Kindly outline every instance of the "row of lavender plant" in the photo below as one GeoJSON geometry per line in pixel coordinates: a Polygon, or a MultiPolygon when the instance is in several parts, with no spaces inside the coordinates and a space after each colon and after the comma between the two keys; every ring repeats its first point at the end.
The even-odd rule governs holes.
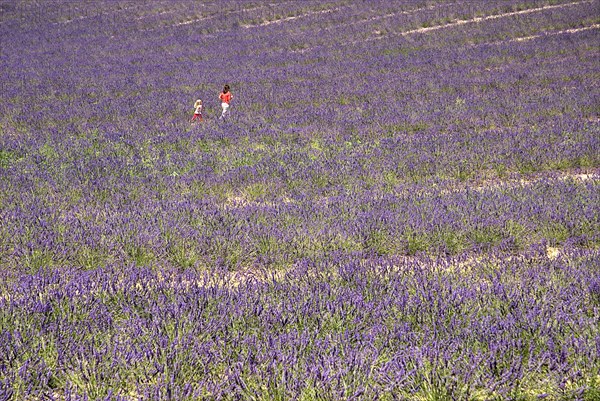
{"type": "Polygon", "coordinates": [[[316,1],[191,3],[187,2],[96,2],[2,3],[0,8],[0,138],[0,399],[445,399],[524,399],[539,397],[595,399],[599,393],[598,203],[598,93],[590,83],[597,81],[597,1],[510,1],[484,2],[384,2],[316,1]],[[217,91],[227,81],[234,89],[233,119],[216,123],[217,91]],[[190,106],[198,96],[205,100],[205,123],[189,127],[190,106]],[[564,6],[458,25],[454,22],[560,4],[564,6]],[[586,175],[570,179],[555,172],[574,169],[586,175]],[[518,43],[511,39],[547,32],[553,34],[518,43]],[[401,33],[426,26],[440,29],[405,36],[401,33]],[[572,27],[586,27],[582,32],[559,33],[572,27]]]}
{"type": "MultiPolygon", "coordinates": [[[[90,269],[117,262],[199,269],[221,265],[234,269],[268,265],[282,268],[304,258],[324,259],[335,253],[394,255],[423,252],[452,254],[496,248],[517,252],[545,240],[555,246],[569,243],[587,247],[597,247],[600,231],[597,206],[600,202],[597,180],[581,182],[559,178],[540,179],[524,187],[517,184],[502,185],[486,190],[440,190],[414,185],[395,187],[397,193],[386,193],[384,188],[374,187],[372,192],[357,192],[353,188],[354,183],[337,182],[331,172],[313,169],[297,173],[305,176],[306,183],[291,181],[289,185],[296,184],[290,198],[277,198],[267,188],[287,179],[283,177],[261,183],[253,182],[253,169],[241,168],[225,182],[211,183],[200,170],[192,179],[157,178],[151,170],[147,178],[104,176],[110,167],[97,165],[91,170],[75,171],[70,186],[65,182],[55,182],[47,175],[43,182],[32,182],[24,177],[19,185],[5,186],[8,195],[4,195],[0,243],[3,263],[14,272],[34,272],[48,266],[75,265],[90,269]]],[[[380,186],[393,185],[392,178],[387,178],[380,186]]],[[[347,168],[361,168],[348,163],[347,168]]]]}
{"type": "MultiPolygon", "coordinates": [[[[233,131],[235,135],[255,134],[262,129],[279,135],[281,129],[311,136],[329,134],[334,141],[364,138],[365,133],[403,138],[406,146],[421,147],[420,140],[429,143],[440,133],[454,136],[460,146],[488,141],[496,135],[494,131],[509,128],[508,139],[491,141],[496,148],[482,147],[479,152],[464,153],[461,149],[438,150],[443,155],[480,158],[460,166],[458,160],[442,173],[488,169],[534,171],[540,169],[597,166],[597,123],[585,124],[595,115],[596,93],[585,89],[584,83],[593,79],[595,62],[592,44],[597,33],[592,31],[576,35],[577,46],[557,51],[557,47],[571,46],[570,36],[501,47],[453,48],[444,54],[412,46],[398,48],[399,54],[379,43],[370,54],[371,67],[364,58],[323,62],[324,58],[311,59],[308,65],[286,63],[286,78],[272,82],[267,78],[279,72],[281,57],[270,57],[271,68],[246,68],[237,109],[242,119],[233,131]],[[516,158],[505,162],[480,160],[491,155],[516,158]],[[513,147],[516,137],[518,141],[536,141],[513,147]],[[407,50],[412,57],[403,57],[400,50],[407,50]],[[414,132],[425,132],[427,136],[414,136],[414,132]],[[328,124],[336,129],[323,130],[328,124]],[[556,132],[548,138],[548,130],[556,132]]],[[[187,118],[183,105],[187,99],[199,95],[208,100],[207,113],[215,113],[211,98],[219,88],[201,83],[198,90],[190,84],[181,85],[181,81],[189,81],[189,70],[178,60],[189,52],[184,44],[179,44],[180,55],[163,67],[173,72],[172,78],[167,79],[146,66],[138,67],[144,60],[139,57],[102,64],[90,71],[67,64],[62,66],[73,71],[73,77],[39,81],[32,87],[28,70],[14,68],[7,78],[6,95],[11,101],[5,107],[4,130],[13,133],[16,141],[21,141],[23,132],[38,132],[48,127],[85,131],[90,122],[97,126],[108,120],[119,130],[162,125],[174,115],[179,122],[187,118]],[[22,96],[33,97],[40,93],[44,104],[38,112],[28,112],[22,96]],[[131,84],[137,89],[126,94],[117,88],[131,84]],[[102,74],[102,79],[90,82],[89,74],[102,74]],[[76,110],[71,106],[80,102],[84,105],[76,110]],[[144,108],[152,109],[150,113],[136,111],[144,108]]],[[[199,68],[210,68],[210,62],[201,63],[199,68]]],[[[224,79],[207,77],[212,82],[224,79]]]]}
{"type": "MultiPolygon", "coordinates": [[[[582,90],[584,79],[593,77],[592,59],[581,59],[582,71],[566,70],[567,57],[562,75],[555,72],[556,66],[528,78],[528,72],[540,59],[508,66],[510,74],[503,75],[503,81],[465,78],[443,65],[417,74],[428,82],[434,82],[432,73],[443,71],[449,78],[425,92],[416,78],[398,103],[378,105],[389,109],[383,116],[374,101],[367,101],[355,110],[357,99],[363,99],[367,94],[353,93],[349,102],[339,88],[335,91],[336,105],[327,108],[307,109],[302,100],[286,99],[290,107],[263,110],[247,112],[255,107],[253,102],[239,104],[239,116],[234,125],[216,127],[208,124],[191,132],[179,122],[166,121],[167,103],[172,106],[181,95],[165,99],[162,107],[155,107],[159,114],[124,115],[127,110],[135,111],[136,103],[124,96],[110,97],[110,89],[118,82],[112,82],[98,93],[88,91],[68,100],[60,101],[58,92],[50,96],[55,99],[39,112],[15,114],[27,106],[13,98],[13,104],[5,105],[7,113],[3,121],[3,165],[19,170],[22,162],[28,163],[27,157],[63,152],[65,147],[79,140],[83,153],[106,151],[126,160],[147,156],[146,164],[166,166],[173,162],[163,159],[173,155],[169,148],[183,147],[185,152],[203,157],[215,157],[210,163],[219,173],[241,164],[254,165],[266,156],[284,159],[299,153],[304,155],[305,165],[349,157],[374,170],[389,169],[402,180],[406,177],[418,181],[431,177],[439,179],[463,179],[494,171],[499,175],[512,171],[528,172],[576,167],[595,167],[598,163],[598,122],[593,120],[595,92],[582,90]],[[93,95],[91,104],[83,109],[69,109],[69,104],[86,94],[93,95]],[[511,105],[508,100],[521,93],[533,93],[530,99],[520,96],[524,103],[511,105]],[[330,121],[335,128],[324,130],[325,121],[330,121]],[[543,79],[547,88],[539,90],[543,79]],[[440,95],[434,104],[433,93],[440,95]],[[544,109],[537,107],[543,101],[544,109]]],[[[386,74],[393,85],[399,85],[390,72],[386,74]]],[[[486,62],[470,74],[482,73],[486,62]]],[[[179,112],[175,117],[185,121],[188,116],[179,112]]],[[[542,51],[547,48],[534,46],[526,50],[542,51]]],[[[89,154],[88,158],[95,159],[97,155],[89,154]]],[[[72,157],[82,159],[79,153],[72,157]]]]}
{"type": "Polygon", "coordinates": [[[595,399],[599,394],[600,334],[597,323],[600,316],[599,252],[568,249],[557,259],[549,260],[543,248],[512,258],[490,255],[475,261],[456,259],[372,259],[361,262],[350,256],[322,263],[302,261],[284,277],[239,277],[233,282],[226,271],[215,270],[204,274],[114,266],[86,272],[66,268],[29,276],[3,290],[0,300],[1,337],[0,392],[3,398],[28,399],[43,397],[68,400],[191,399],[298,399],[302,400],[375,399],[525,399],[530,396],[557,399],[595,399]]]}

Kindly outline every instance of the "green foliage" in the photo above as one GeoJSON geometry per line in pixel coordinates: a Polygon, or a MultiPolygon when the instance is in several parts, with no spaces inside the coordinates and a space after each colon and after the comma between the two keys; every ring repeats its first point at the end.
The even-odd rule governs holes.
{"type": "Polygon", "coordinates": [[[468,249],[469,245],[465,235],[452,229],[442,230],[440,237],[444,247],[452,254],[458,254],[468,249]]]}
{"type": "Polygon", "coordinates": [[[422,120],[414,122],[405,122],[393,124],[389,124],[385,126],[385,129],[388,135],[388,136],[395,137],[399,135],[405,134],[412,135],[426,131],[429,127],[429,124],[425,121],[422,120]]]}
{"type": "Polygon", "coordinates": [[[124,247],[125,252],[129,260],[133,262],[138,266],[150,266],[155,259],[154,253],[149,247],[127,242],[124,247]]]}
{"type": "Polygon", "coordinates": [[[550,221],[543,224],[541,228],[541,233],[542,237],[549,240],[553,244],[561,243],[565,241],[570,235],[570,231],[563,223],[559,222],[550,221]]]}
{"type": "Polygon", "coordinates": [[[172,264],[183,270],[189,269],[195,267],[199,260],[199,256],[193,244],[187,245],[183,243],[176,243],[168,247],[167,251],[168,257],[172,264]]]}
{"type": "Polygon", "coordinates": [[[13,151],[5,149],[0,149],[0,168],[6,168],[18,160],[18,158],[17,154],[13,151]]]}
{"type": "Polygon", "coordinates": [[[260,183],[255,183],[246,187],[243,192],[244,198],[251,202],[259,201],[264,198],[267,194],[268,189],[266,184],[260,183]]]}
{"type": "Polygon", "coordinates": [[[99,268],[105,266],[109,259],[107,255],[103,252],[97,248],[91,247],[87,245],[83,245],[77,248],[75,258],[77,265],[86,270],[91,270],[99,268]]]}
{"type": "Polygon", "coordinates": [[[34,274],[43,269],[53,266],[54,259],[53,254],[50,250],[44,249],[33,249],[22,257],[23,268],[31,274],[34,274]]]}
{"type": "Polygon", "coordinates": [[[406,250],[408,255],[416,255],[417,253],[427,251],[430,247],[430,239],[427,234],[423,233],[409,231],[402,236],[407,242],[407,246],[406,250]]]}
{"type": "Polygon", "coordinates": [[[383,230],[372,230],[369,234],[366,240],[366,249],[371,250],[378,255],[389,255],[394,253],[398,251],[394,245],[394,241],[392,236],[387,232],[383,230]]]}
{"type": "Polygon", "coordinates": [[[502,231],[499,227],[493,226],[483,226],[469,231],[468,237],[476,244],[480,246],[488,247],[492,247],[500,243],[504,237],[502,231]]]}

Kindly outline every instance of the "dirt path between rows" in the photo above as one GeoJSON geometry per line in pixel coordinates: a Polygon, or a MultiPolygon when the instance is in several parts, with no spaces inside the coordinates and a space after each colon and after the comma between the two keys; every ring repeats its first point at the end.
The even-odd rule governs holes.
{"type": "MultiPolygon", "coordinates": [[[[418,28],[400,32],[387,34],[379,34],[375,36],[363,39],[341,43],[340,45],[352,45],[396,37],[411,36],[409,35],[420,34],[455,27],[468,24],[477,23],[514,16],[522,15],[554,9],[558,9],[580,5],[593,3],[595,0],[584,0],[575,2],[551,5],[533,8],[517,11],[472,18],[463,20],[455,20],[446,24],[427,27],[418,28]]],[[[560,31],[554,34],[573,33],[588,29],[592,29],[598,26],[593,24],[593,26],[584,28],[560,31]]],[[[292,53],[303,53],[316,48],[320,46],[314,46],[294,51],[292,53]]],[[[520,38],[524,40],[537,38],[538,34],[531,37],[520,38]]],[[[414,12],[427,9],[415,9],[414,12]]],[[[539,35],[540,38],[545,35],[539,35]]]]}
{"type": "MultiPolygon", "coordinates": [[[[462,25],[481,22],[514,16],[555,9],[570,7],[583,4],[588,4],[593,3],[593,0],[587,0],[583,1],[546,6],[511,12],[491,15],[463,20],[457,20],[446,24],[420,28],[397,33],[398,34],[382,35],[364,40],[365,42],[382,39],[393,36],[405,36],[420,33],[424,33],[436,30],[451,28],[462,25]]],[[[354,42],[359,43],[360,41],[354,42]]]]}
{"type": "Polygon", "coordinates": [[[310,16],[315,15],[323,14],[338,11],[342,8],[339,7],[337,8],[328,9],[322,10],[309,12],[302,14],[294,16],[267,21],[257,24],[252,24],[242,25],[242,27],[246,29],[253,28],[262,27],[274,24],[279,24],[310,16]]]}
{"type": "MultiPolygon", "coordinates": [[[[522,177],[505,179],[496,178],[473,181],[451,181],[443,186],[431,187],[431,191],[419,192],[419,195],[445,195],[462,192],[469,190],[479,192],[501,188],[508,188],[525,187],[539,182],[575,180],[581,182],[600,180],[600,168],[593,169],[564,171],[558,172],[546,172],[522,177]]],[[[242,192],[228,198],[220,207],[225,210],[232,210],[247,207],[275,207],[286,204],[298,204],[298,201],[284,194],[280,199],[273,201],[253,201],[246,198],[242,192]]],[[[317,203],[326,205],[331,203],[338,197],[323,197],[317,200],[317,203]]]]}
{"type": "Polygon", "coordinates": [[[549,32],[542,34],[535,35],[523,37],[516,38],[506,41],[500,43],[515,42],[519,42],[531,40],[539,38],[543,38],[548,36],[552,36],[565,34],[569,34],[576,33],[588,30],[596,29],[600,28],[600,24],[594,24],[594,25],[583,27],[563,30],[559,31],[549,32]]]}

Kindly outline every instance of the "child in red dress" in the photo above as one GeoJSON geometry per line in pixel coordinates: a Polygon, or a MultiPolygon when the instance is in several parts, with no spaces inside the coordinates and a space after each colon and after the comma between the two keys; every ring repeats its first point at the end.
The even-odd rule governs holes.
{"type": "Polygon", "coordinates": [[[229,110],[230,102],[233,98],[233,95],[231,94],[229,85],[225,85],[222,93],[220,93],[219,98],[221,100],[222,112],[220,118],[223,119],[229,114],[229,110]]]}

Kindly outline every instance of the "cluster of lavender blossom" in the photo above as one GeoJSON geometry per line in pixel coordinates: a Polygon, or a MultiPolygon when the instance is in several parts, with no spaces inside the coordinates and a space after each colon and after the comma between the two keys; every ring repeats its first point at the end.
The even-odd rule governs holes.
{"type": "Polygon", "coordinates": [[[75,3],[64,0],[41,3],[0,1],[0,400],[217,400],[576,399],[600,398],[600,93],[598,89],[599,0],[390,1],[310,0],[267,2],[108,1],[75,3]],[[237,98],[228,121],[218,121],[220,83],[229,83],[237,98]],[[189,126],[193,101],[203,98],[205,123],[189,126]]]}

